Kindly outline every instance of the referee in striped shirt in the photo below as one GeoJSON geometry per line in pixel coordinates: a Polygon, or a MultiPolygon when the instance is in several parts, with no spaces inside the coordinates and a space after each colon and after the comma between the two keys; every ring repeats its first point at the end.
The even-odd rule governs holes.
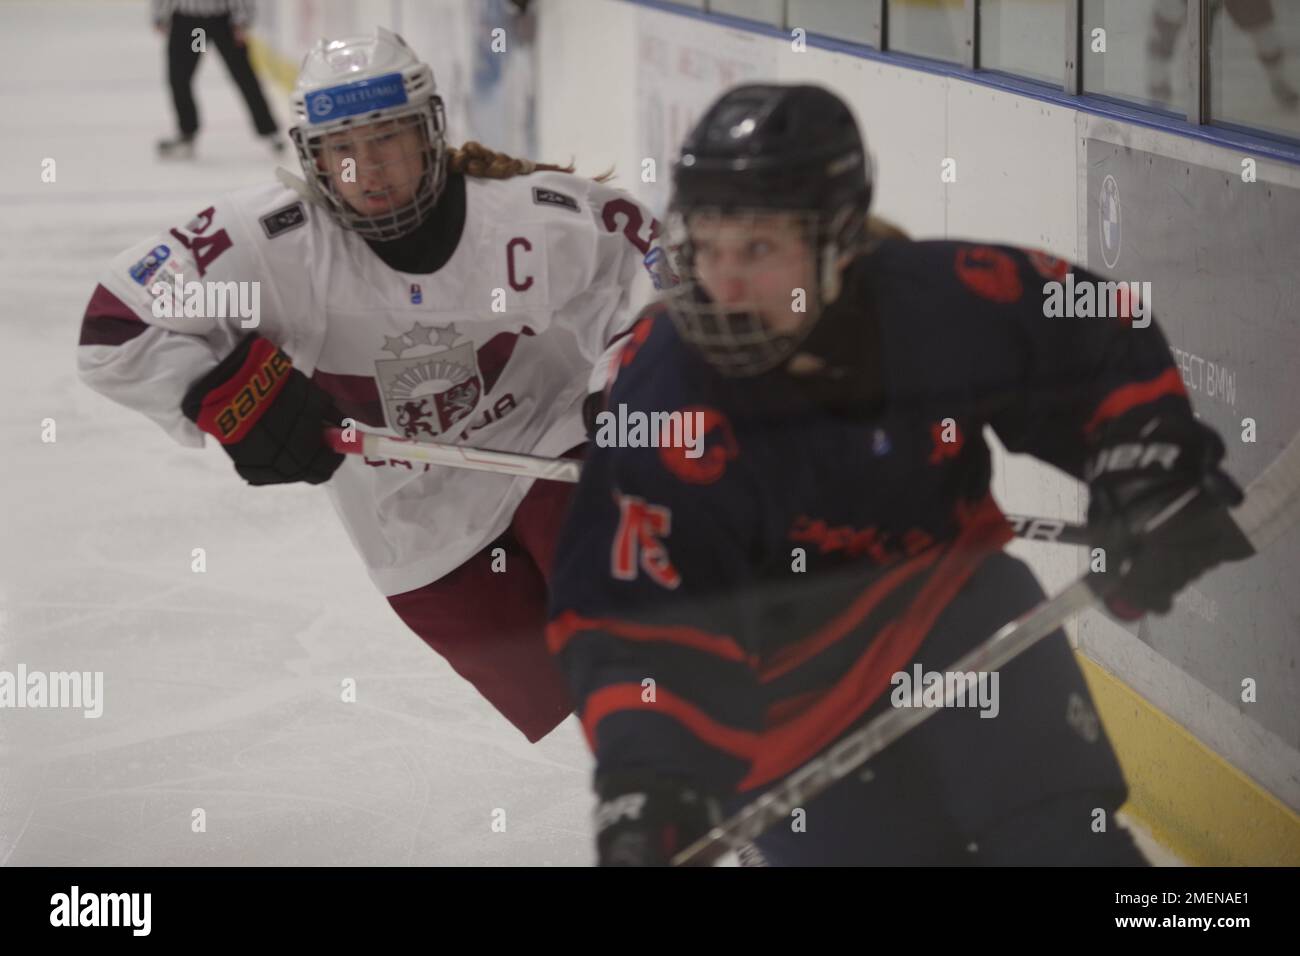
{"type": "Polygon", "coordinates": [[[194,152],[194,141],[199,128],[198,114],[192,91],[192,81],[201,51],[210,42],[216,45],[247,105],[257,133],[267,141],[275,154],[285,149],[275,122],[249,60],[246,45],[246,32],[254,17],[255,0],[152,0],[152,19],[156,30],[168,37],[168,76],[177,119],[178,135],[172,139],[160,141],[157,149],[164,158],[191,158],[194,152]]]}

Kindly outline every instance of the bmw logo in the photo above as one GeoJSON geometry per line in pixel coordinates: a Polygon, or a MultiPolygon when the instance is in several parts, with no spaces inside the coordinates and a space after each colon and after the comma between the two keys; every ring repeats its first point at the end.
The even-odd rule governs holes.
{"type": "Polygon", "coordinates": [[[1108,269],[1113,269],[1119,260],[1121,249],[1121,205],[1117,181],[1114,176],[1108,174],[1102,184],[1099,202],[1100,242],[1103,260],[1108,269]]]}

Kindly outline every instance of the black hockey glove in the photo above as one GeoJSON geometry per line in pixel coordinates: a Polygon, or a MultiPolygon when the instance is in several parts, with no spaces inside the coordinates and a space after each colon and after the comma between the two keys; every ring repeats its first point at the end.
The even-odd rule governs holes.
{"type": "Polygon", "coordinates": [[[341,424],[341,417],[326,394],[293,365],[285,353],[256,333],[246,337],[232,353],[188,390],[182,402],[182,412],[202,430],[215,436],[233,461],[237,472],[253,486],[300,481],[317,484],[328,480],[345,458],[323,443],[323,429],[327,423],[341,424]]]}
{"type": "Polygon", "coordinates": [[[599,866],[668,866],[674,855],[708,831],[719,819],[718,804],[696,789],[649,773],[619,775],[601,778],[596,785],[600,801],[595,814],[599,866]]]}
{"type": "Polygon", "coordinates": [[[1090,489],[1088,525],[1091,546],[1105,549],[1107,575],[1120,575],[1119,585],[1105,598],[1109,611],[1122,620],[1135,620],[1147,613],[1167,614],[1177,593],[1216,564],[1246,558],[1255,552],[1227,511],[1242,500],[1242,491],[1219,467],[1225,447],[1215,431],[1186,416],[1163,416],[1138,408],[1108,424],[1094,441],[1085,470],[1090,489]],[[1144,532],[1149,523],[1170,511],[1192,488],[1200,491],[1155,528],[1144,532]]]}

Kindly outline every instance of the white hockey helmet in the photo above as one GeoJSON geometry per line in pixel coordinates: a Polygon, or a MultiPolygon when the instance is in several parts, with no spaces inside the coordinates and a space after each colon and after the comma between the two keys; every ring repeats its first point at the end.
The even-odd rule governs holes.
{"type": "MultiPolygon", "coordinates": [[[[420,61],[401,37],[379,26],[371,36],[320,41],[305,57],[290,101],[296,124],[290,130],[307,181],[313,192],[339,223],[368,239],[391,240],[409,233],[430,215],[445,184],[447,152],[445,115],[430,66],[420,61]],[[420,181],[411,198],[385,204],[382,188],[375,197],[383,212],[362,212],[344,199],[337,186],[332,166],[339,157],[325,151],[327,142],[344,142],[348,151],[363,152],[368,139],[386,137],[406,129],[415,129],[419,134],[420,181]]],[[[405,156],[402,163],[409,169],[411,157],[405,156]]]]}

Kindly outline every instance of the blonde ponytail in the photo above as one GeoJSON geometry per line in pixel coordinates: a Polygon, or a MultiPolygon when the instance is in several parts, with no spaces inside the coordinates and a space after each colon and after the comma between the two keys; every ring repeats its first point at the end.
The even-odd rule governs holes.
{"type": "MultiPolygon", "coordinates": [[[[517,158],[491,149],[475,141],[467,141],[462,146],[450,148],[448,163],[449,172],[487,179],[506,179],[544,171],[553,171],[571,174],[576,170],[573,163],[563,166],[517,158]]],[[[598,182],[604,182],[610,177],[609,172],[593,178],[598,182]]]]}

